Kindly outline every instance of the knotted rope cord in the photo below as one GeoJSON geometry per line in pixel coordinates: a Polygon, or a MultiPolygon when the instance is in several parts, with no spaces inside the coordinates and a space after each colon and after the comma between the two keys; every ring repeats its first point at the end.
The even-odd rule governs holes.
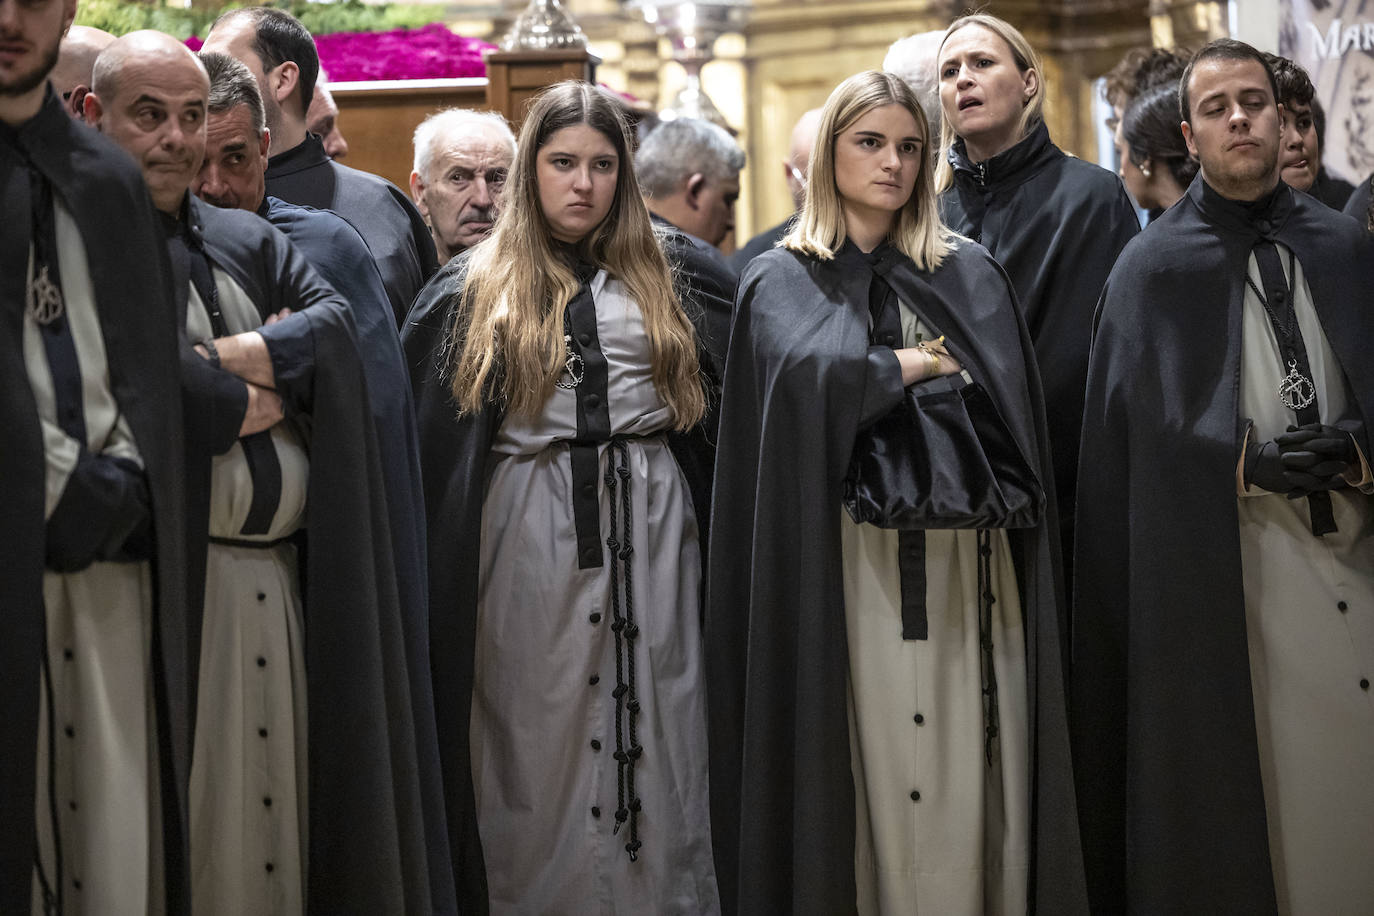
{"type": "Polygon", "coordinates": [[[992,635],[992,613],[996,598],[992,590],[991,567],[991,535],[989,531],[980,529],[977,533],[978,552],[979,638],[982,656],[985,721],[985,754],[989,766],[992,766],[999,733],[998,690],[993,650],[994,646],[992,635]]]}
{"type": "Polygon", "coordinates": [[[633,535],[630,477],[627,447],[623,439],[611,439],[605,478],[609,500],[609,532],[606,542],[611,554],[611,606],[616,648],[616,686],[613,692],[616,704],[617,809],[613,834],[628,820],[628,839],[625,846],[631,861],[636,861],[642,842],[638,839],[637,820],[642,801],[635,793],[635,764],[643,750],[636,737],[637,718],[640,708],[636,690],[634,649],[639,630],[634,622],[632,577],[633,535]],[[618,514],[623,518],[623,528],[618,528],[618,514]],[[629,747],[625,746],[625,734],[628,730],[629,747]],[[622,613],[621,578],[624,584],[622,613]],[[617,513],[617,496],[621,512],[617,513]]]}

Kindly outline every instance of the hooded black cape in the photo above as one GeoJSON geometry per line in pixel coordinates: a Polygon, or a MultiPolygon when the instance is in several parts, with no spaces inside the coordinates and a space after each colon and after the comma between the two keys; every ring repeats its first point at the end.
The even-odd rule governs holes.
{"type": "Polygon", "coordinates": [[[1242,313],[1248,255],[1260,237],[1289,247],[1301,263],[1319,319],[1364,423],[1363,452],[1370,455],[1368,433],[1374,414],[1374,314],[1367,301],[1374,284],[1374,247],[1348,218],[1283,185],[1253,210],[1220,197],[1197,176],[1183,199],[1127,247],[1109,279],[1099,311],[1089,372],[1082,452],[1071,706],[1084,849],[1094,912],[1261,914],[1276,912],[1256,735],[1243,592],[1235,473],[1243,430],[1238,414],[1242,313]]]}
{"type": "Polygon", "coordinates": [[[950,152],[955,184],[941,196],[942,213],[949,227],[983,244],[1010,276],[1035,348],[1042,378],[1066,561],[1072,548],[1073,513],[1084,386],[1094,310],[1111,267],[1127,242],[1139,232],[1138,218],[1119,178],[1107,170],[1064,154],[1052,143],[1043,121],[1015,146],[979,165],[968,160],[961,140],[950,152]]]}
{"type": "MultiPolygon", "coordinates": [[[[489,905],[471,774],[469,726],[473,679],[482,509],[486,491],[487,459],[504,411],[494,399],[479,413],[459,417],[444,370],[443,349],[462,290],[469,255],[462,253],[450,260],[419,294],[400,336],[415,392],[429,541],[430,640],[435,701],[449,833],[460,908],[467,915],[486,913],[489,905]]],[[[706,431],[714,429],[714,410],[696,427],[684,433],[669,432],[666,438],[691,491],[698,520],[703,559],[706,555],[714,440],[706,431]]],[[[716,360],[704,343],[719,320],[719,308],[729,305],[721,290],[678,275],[679,296],[697,328],[701,367],[712,406],[719,390],[716,360]]],[[[662,239],[671,262],[679,246],[691,244],[674,231],[662,239]]]]}
{"type": "MultiPolygon", "coordinates": [[[[443,843],[441,815],[424,809],[424,787],[436,778],[424,769],[438,754],[417,732],[412,667],[427,660],[409,657],[410,633],[424,634],[423,608],[404,608],[398,597],[380,449],[373,429],[364,363],[357,350],[352,312],[283,235],[252,213],[215,208],[189,197],[186,229],[203,245],[211,260],[242,287],[265,317],[288,307],[295,311],[289,318],[259,329],[268,346],[277,386],[289,415],[309,415],[308,522],[301,569],[308,710],[309,832],[307,899],[311,914],[454,912],[451,893],[445,899],[446,867],[431,877],[427,842],[443,843]],[[431,824],[438,833],[431,841],[426,829],[431,824]]],[[[191,533],[194,550],[206,550],[204,524],[191,533]]],[[[174,258],[183,308],[189,286],[174,258]]],[[[192,499],[208,500],[208,474],[192,499]]]]}
{"type": "Polygon", "coordinates": [[[70,119],[49,87],[40,113],[17,129],[0,126],[0,315],[0,476],[4,494],[0,507],[0,602],[6,631],[0,646],[0,825],[0,913],[29,913],[35,852],[35,758],[38,734],[40,670],[45,624],[43,591],[45,458],[38,414],[23,359],[24,290],[31,233],[27,154],[75,220],[84,242],[109,370],[109,383],[132,432],[147,475],[153,511],[155,606],[152,670],[163,781],[162,800],[168,911],[177,913],[189,907],[185,870],[185,795],[189,774],[191,704],[186,691],[189,664],[185,609],[188,591],[181,403],[175,306],[155,214],[138,171],[128,156],[96,132],[70,119]]]}
{"type": "Polygon", "coordinates": [[[377,263],[398,325],[402,323],[418,291],[438,269],[438,259],[432,236],[415,206],[401,190],[383,178],[334,162],[325,152],[320,138],[307,132],[305,140],[294,148],[270,157],[266,175],[266,193],[290,203],[336,212],[361,234],[377,263]]]}
{"type": "Polygon", "coordinates": [[[912,306],[991,397],[1044,486],[1048,502],[1038,528],[1008,531],[1020,582],[1026,624],[1032,811],[1030,900],[1036,912],[1062,914],[1086,911],[1069,757],[1058,608],[1061,602],[1049,455],[1035,357],[1007,278],[982,247],[965,241],[931,274],[889,247],[875,262],[848,242],[830,263],[781,249],[755,257],[741,278],[723,392],[708,586],[707,649],[713,839],[722,902],[727,913],[851,914],[857,905],[854,866],[855,817],[846,693],[848,664],[840,540],[842,485],[862,418],[876,419],[901,400],[903,390],[893,356],[869,345],[869,288],[874,269],[883,274],[902,301],[912,306]]]}

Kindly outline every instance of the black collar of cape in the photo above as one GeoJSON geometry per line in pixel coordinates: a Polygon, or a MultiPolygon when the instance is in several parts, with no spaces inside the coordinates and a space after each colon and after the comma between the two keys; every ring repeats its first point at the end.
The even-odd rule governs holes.
{"type": "Polygon", "coordinates": [[[1247,642],[1235,476],[1243,418],[1238,416],[1242,317],[1248,259],[1256,240],[1267,237],[1295,252],[1329,345],[1350,387],[1350,409],[1364,419],[1366,455],[1374,409],[1374,364],[1365,350],[1374,336],[1374,314],[1360,298],[1374,286],[1372,243],[1350,219],[1281,184],[1254,204],[1226,200],[1197,176],[1182,199],[1129,244],[1114,267],[1099,307],[1087,388],[1082,467],[1096,470],[1079,478],[1073,673],[1074,753],[1094,910],[1145,912],[1200,911],[1274,913],[1276,908],[1257,746],[1247,642]],[[1168,468],[1167,486],[1161,486],[1158,468],[1168,468]]]}
{"type": "Polygon", "coordinates": [[[846,705],[847,657],[840,533],[841,494],[867,389],[869,284],[875,270],[883,276],[988,391],[1046,488],[1046,514],[1038,528],[1007,532],[1018,572],[1026,624],[1033,756],[1031,900],[1041,913],[1082,912],[1082,873],[1063,698],[1063,658],[1053,481],[1035,356],[1007,277],[983,247],[962,240],[936,272],[922,271],[888,245],[866,255],[847,242],[829,262],[784,249],[772,249],[751,260],[740,281],[722,407],[712,523],[706,641],[713,845],[723,905],[727,912],[852,913],[855,896],[854,852],[855,814],[846,705]]]}
{"type": "Polygon", "coordinates": [[[964,140],[959,138],[949,149],[948,158],[957,181],[971,183],[981,188],[992,189],[1023,183],[1033,174],[1053,162],[1063,158],[1065,154],[1052,144],[1047,127],[1040,119],[1025,136],[1010,148],[980,163],[974,163],[968,157],[964,140]]]}
{"type": "MultiPolygon", "coordinates": [[[[475,644],[481,521],[491,447],[504,415],[504,406],[495,393],[500,387],[494,380],[481,410],[460,417],[451,390],[446,341],[460,302],[471,250],[454,255],[420,291],[401,331],[402,348],[411,377],[421,449],[421,471],[428,529],[431,649],[437,729],[439,737],[449,838],[461,912],[485,912],[488,906],[484,862],[476,819],[468,741],[475,644]]],[[[666,439],[692,491],[705,557],[713,445],[703,442],[699,426],[686,433],[669,432],[666,439]]],[[[595,270],[573,250],[565,253],[571,262],[595,270]]]]}
{"type": "MultiPolygon", "coordinates": [[[[176,912],[187,910],[185,863],[185,802],[189,765],[191,705],[186,689],[189,638],[183,613],[187,594],[181,395],[177,367],[178,330],[164,251],[142,179],[131,159],[104,136],[67,116],[49,83],[39,113],[16,128],[0,124],[0,200],[9,199],[28,178],[20,148],[49,182],[73,219],[83,239],[106,353],[111,387],[137,442],[151,488],[158,557],[154,564],[156,657],[152,667],[160,736],[164,826],[167,852],[167,909],[176,912]]],[[[8,826],[0,843],[0,912],[27,912],[31,904],[34,841],[34,758],[38,710],[34,698],[43,634],[43,451],[36,410],[24,366],[18,309],[13,310],[0,337],[0,398],[6,441],[0,452],[0,475],[8,493],[0,519],[0,549],[6,557],[0,587],[7,609],[6,637],[0,644],[0,670],[23,690],[0,692],[0,716],[6,724],[0,739],[0,809],[8,826]]],[[[22,292],[8,287],[25,279],[28,246],[5,231],[0,246],[0,274],[5,304],[22,301],[22,292]]],[[[22,213],[5,212],[6,226],[29,225],[26,207],[22,213]]]]}
{"type": "Polygon", "coordinates": [[[266,175],[268,180],[288,175],[333,162],[325,151],[320,136],[307,132],[303,141],[291,149],[269,157],[266,175]]]}

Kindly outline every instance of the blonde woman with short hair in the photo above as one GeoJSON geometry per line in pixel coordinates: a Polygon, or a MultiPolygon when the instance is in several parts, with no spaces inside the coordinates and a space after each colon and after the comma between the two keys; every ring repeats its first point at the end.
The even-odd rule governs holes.
{"type": "Polygon", "coordinates": [[[693,480],[693,468],[711,466],[700,432],[708,401],[698,339],[638,190],[626,127],[617,99],[589,84],[566,81],[537,97],[524,120],[500,215],[490,237],[452,260],[421,294],[402,335],[415,385],[429,529],[430,627],[438,730],[460,903],[465,912],[710,914],[720,911],[710,845],[700,600],[708,480],[693,480]]]}
{"type": "Polygon", "coordinates": [[[707,625],[713,825],[717,873],[726,910],[742,913],[980,914],[1027,913],[1033,888],[1039,912],[1082,912],[1083,889],[1062,698],[1055,540],[1049,455],[1035,361],[1006,276],[981,246],[948,230],[939,218],[926,152],[928,126],[914,95],[901,79],[872,70],[849,78],[832,93],[823,111],[803,211],[782,246],[752,260],[740,281],[722,398],[715,484],[707,625]],[[874,512],[870,468],[908,454],[917,478],[874,512]],[[1006,425],[1005,451],[959,423],[955,405],[983,404],[1006,425]],[[992,508],[1012,486],[1016,461],[1034,478],[1015,512],[992,508]],[[885,433],[910,421],[933,434],[925,443],[885,433]]]}
{"type": "Polygon", "coordinates": [[[1078,454],[1093,313],[1109,272],[1126,243],[1139,231],[1139,221],[1120,179],[1113,172],[1067,155],[1052,143],[1041,112],[1047,86],[1039,57],[1021,32],[1004,20],[985,14],[973,14],[956,19],[947,30],[937,58],[943,117],[941,152],[936,183],[944,216],[950,227],[982,243],[1006,271],[1016,292],[1037,353],[1043,383],[1059,502],[1062,544],[1066,560],[1071,558],[1078,454]]]}

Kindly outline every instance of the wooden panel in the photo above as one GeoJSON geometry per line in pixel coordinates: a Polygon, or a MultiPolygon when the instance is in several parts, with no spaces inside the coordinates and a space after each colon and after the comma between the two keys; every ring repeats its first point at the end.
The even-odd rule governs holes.
{"type": "Polygon", "coordinates": [[[408,192],[408,183],[413,161],[412,137],[415,129],[428,114],[450,107],[487,109],[487,80],[482,78],[401,81],[349,82],[331,83],[329,87],[339,108],[339,126],[349,144],[349,153],[342,163],[386,178],[408,192]]]}
{"type": "Polygon", "coordinates": [[[492,108],[502,112],[511,122],[517,133],[530,101],[545,87],[564,80],[577,79],[594,82],[596,67],[601,60],[584,50],[537,52],[493,52],[486,57],[489,86],[488,97],[492,108]]]}
{"type": "Polygon", "coordinates": [[[339,108],[339,126],[350,146],[344,164],[385,177],[407,192],[413,161],[412,137],[415,129],[427,115],[451,106],[499,111],[511,121],[516,131],[531,99],[547,86],[566,79],[594,80],[598,58],[583,50],[566,51],[493,53],[487,56],[488,78],[406,80],[331,83],[329,87],[339,108]]]}

